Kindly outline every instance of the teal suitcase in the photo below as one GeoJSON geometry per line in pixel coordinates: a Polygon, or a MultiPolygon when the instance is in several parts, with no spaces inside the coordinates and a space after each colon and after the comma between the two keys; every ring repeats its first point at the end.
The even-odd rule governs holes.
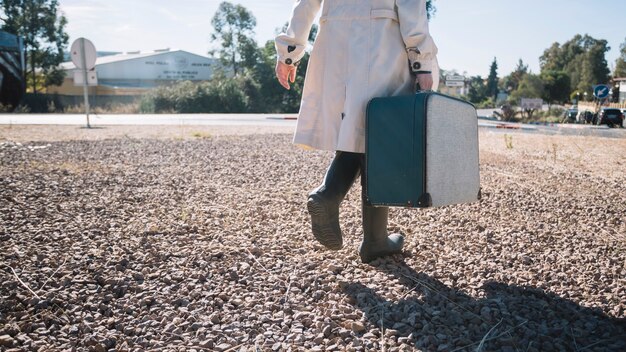
{"type": "Polygon", "coordinates": [[[430,91],[426,91],[407,96],[386,97],[372,99],[367,106],[366,125],[365,198],[368,204],[376,206],[433,207],[473,202],[480,198],[480,186],[477,113],[473,105],[465,101],[430,91]]]}

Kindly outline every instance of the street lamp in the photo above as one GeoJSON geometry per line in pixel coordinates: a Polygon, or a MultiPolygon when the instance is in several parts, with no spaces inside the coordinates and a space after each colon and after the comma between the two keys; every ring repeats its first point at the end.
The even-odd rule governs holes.
{"type": "Polygon", "coordinates": [[[584,100],[587,101],[587,97],[588,93],[586,92],[584,92],[584,100]]]}

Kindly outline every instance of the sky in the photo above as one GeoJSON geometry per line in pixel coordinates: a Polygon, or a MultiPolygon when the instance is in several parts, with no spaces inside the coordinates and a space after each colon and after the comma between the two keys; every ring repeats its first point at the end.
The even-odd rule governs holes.
{"type": "MultiPolygon", "coordinates": [[[[430,23],[430,31],[439,49],[438,57],[441,68],[456,71],[462,74],[487,76],[492,60],[496,57],[500,78],[512,72],[521,58],[534,74],[539,72],[539,56],[555,42],[563,43],[573,38],[577,34],[588,34],[597,39],[606,39],[611,49],[607,54],[607,62],[612,70],[619,55],[619,46],[626,41],[626,0],[528,0],[524,1],[502,0],[434,0],[437,11],[430,23]]],[[[165,48],[180,49],[205,56],[213,46],[210,39],[212,31],[210,22],[221,0],[60,0],[61,9],[68,20],[67,31],[70,36],[70,43],[81,36],[90,39],[99,51],[148,51],[165,48]]],[[[295,0],[232,0],[231,2],[243,5],[253,13],[257,19],[256,38],[260,45],[273,38],[276,30],[288,21],[295,0]]]]}

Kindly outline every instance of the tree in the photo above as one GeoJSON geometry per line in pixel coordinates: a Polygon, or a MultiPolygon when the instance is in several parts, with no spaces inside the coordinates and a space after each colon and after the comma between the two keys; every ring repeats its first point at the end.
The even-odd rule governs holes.
{"type": "Polygon", "coordinates": [[[579,89],[583,89],[587,88],[591,90],[594,85],[608,83],[610,76],[610,70],[604,54],[610,50],[607,40],[599,40],[592,45],[587,49],[582,61],[581,78],[578,87],[579,89]]]}
{"type": "Polygon", "coordinates": [[[65,17],[59,13],[59,5],[58,0],[0,0],[0,21],[2,21],[2,29],[23,38],[25,47],[27,67],[27,88],[37,93],[38,86],[37,82],[42,82],[45,86],[62,84],[64,76],[58,65],[63,61],[63,54],[67,46],[69,38],[65,31],[67,21],[65,17]]]}
{"type": "Polygon", "coordinates": [[[490,71],[489,75],[487,79],[487,96],[495,101],[497,97],[498,93],[498,83],[499,81],[497,71],[498,67],[496,58],[495,57],[490,67],[490,71]]]}
{"type": "Polygon", "coordinates": [[[484,79],[480,76],[473,76],[469,78],[468,91],[466,98],[468,100],[472,103],[477,105],[483,103],[487,98],[487,88],[485,84],[484,79]]]}
{"type": "MultiPolygon", "coordinates": [[[[286,90],[277,82],[275,74],[276,54],[274,40],[266,41],[266,45],[260,49],[260,55],[258,63],[254,70],[254,74],[261,86],[261,91],[263,95],[263,100],[265,108],[265,112],[280,113],[292,113],[298,111],[300,104],[304,82],[309,60],[309,56],[305,55],[300,62],[297,71],[296,81],[292,85],[290,90],[286,90]]],[[[308,40],[310,45],[314,43],[318,30],[318,25],[313,25],[308,40]]],[[[283,26],[282,32],[286,31],[288,23],[283,26]]],[[[277,33],[282,30],[277,29],[277,33]]]]}
{"type": "Polygon", "coordinates": [[[509,93],[518,89],[520,83],[523,78],[528,72],[528,65],[525,65],[522,59],[519,59],[518,63],[514,71],[510,74],[502,79],[502,87],[509,93]]]}
{"type": "Polygon", "coordinates": [[[569,92],[571,91],[570,83],[570,77],[563,71],[545,70],[540,75],[540,77],[543,82],[543,91],[542,98],[550,104],[557,102],[565,103],[569,100],[570,96],[569,92]]]}
{"type": "Polygon", "coordinates": [[[434,15],[436,13],[436,9],[433,3],[435,1],[433,0],[427,0],[426,4],[427,12],[428,19],[431,19],[434,15]]]}
{"type": "Polygon", "coordinates": [[[238,75],[245,68],[250,68],[254,67],[258,58],[258,50],[257,45],[254,39],[256,23],[256,17],[242,5],[235,5],[225,1],[220,4],[211,22],[215,32],[211,35],[211,39],[219,43],[220,49],[208,53],[215,56],[216,51],[223,66],[233,70],[234,75],[238,75]]]}
{"type": "Polygon", "coordinates": [[[518,89],[511,94],[511,99],[519,101],[522,98],[542,98],[544,92],[544,88],[542,79],[537,75],[528,73],[522,80],[519,85],[518,89]]]}
{"type": "Polygon", "coordinates": [[[577,34],[575,37],[562,45],[555,43],[549,48],[545,50],[543,55],[540,58],[541,72],[548,71],[564,71],[570,78],[570,88],[582,92],[590,92],[595,84],[603,83],[607,83],[609,78],[609,71],[605,56],[606,52],[610,49],[606,40],[600,40],[593,38],[588,35],[582,36],[577,34]]]}
{"type": "MultiPolygon", "coordinates": [[[[544,95],[544,88],[542,80],[538,75],[533,74],[529,74],[525,75],[520,84],[517,90],[513,91],[509,99],[512,103],[520,103],[522,98],[542,98],[544,95]]],[[[526,109],[525,111],[528,115],[530,119],[534,113],[534,109],[526,109]]]]}
{"type": "Polygon", "coordinates": [[[615,66],[615,71],[613,75],[616,78],[620,78],[626,77],[626,38],[625,40],[620,46],[620,56],[617,58],[615,66]]]}

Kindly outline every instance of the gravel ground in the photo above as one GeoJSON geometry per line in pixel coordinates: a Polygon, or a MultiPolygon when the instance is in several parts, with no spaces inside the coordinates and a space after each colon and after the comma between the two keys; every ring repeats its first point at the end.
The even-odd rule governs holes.
{"type": "Polygon", "coordinates": [[[359,185],[355,185],[341,208],[345,248],[337,252],[327,251],[312,240],[305,204],[307,192],[318,184],[332,155],[325,152],[305,152],[291,146],[289,133],[248,134],[225,128],[141,130],[125,127],[78,132],[72,127],[20,127],[0,128],[0,350],[152,351],[356,350],[425,351],[626,351],[626,139],[546,136],[481,132],[481,172],[483,196],[481,203],[424,210],[391,209],[390,229],[407,235],[404,254],[363,265],[356,254],[361,235],[359,185]]]}

